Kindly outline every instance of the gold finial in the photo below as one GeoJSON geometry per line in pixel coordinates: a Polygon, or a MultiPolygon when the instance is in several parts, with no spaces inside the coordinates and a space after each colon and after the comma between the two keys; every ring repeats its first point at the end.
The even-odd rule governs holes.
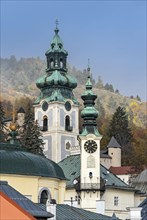
{"type": "Polygon", "coordinates": [[[15,109],[13,104],[13,117],[12,122],[11,122],[9,127],[11,131],[15,131],[17,128],[15,121],[15,109]]]}
{"type": "Polygon", "coordinates": [[[13,104],[13,123],[15,123],[15,109],[13,104]]]}

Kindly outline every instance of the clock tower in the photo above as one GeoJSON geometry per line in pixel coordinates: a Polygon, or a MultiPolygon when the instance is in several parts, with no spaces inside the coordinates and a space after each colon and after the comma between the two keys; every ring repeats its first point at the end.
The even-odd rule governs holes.
{"type": "Polygon", "coordinates": [[[100,141],[102,137],[97,129],[96,120],[98,113],[94,106],[95,104],[95,99],[98,97],[93,93],[92,89],[92,85],[90,77],[90,69],[88,66],[89,75],[86,84],[86,89],[84,93],[82,94],[81,98],[83,99],[84,103],[84,108],[81,113],[81,117],[83,118],[83,129],[81,133],[78,137],[79,143],[80,143],[81,153],[81,165],[80,186],[80,195],[81,199],[80,201],[81,205],[80,206],[85,209],[95,211],[96,209],[96,200],[100,200],[100,141]]]}
{"type": "Polygon", "coordinates": [[[73,93],[73,89],[77,87],[77,83],[74,77],[68,74],[67,69],[66,61],[68,53],[63,47],[63,43],[59,35],[59,30],[56,23],[55,33],[50,46],[49,50],[45,53],[47,60],[47,64],[46,73],[37,80],[36,83],[37,87],[41,90],[40,94],[34,104],[35,110],[35,119],[40,127],[42,131],[43,139],[45,143],[44,150],[45,155],[53,161],[58,162],[63,159],[68,155],[70,151],[70,147],[76,146],[78,145],[77,136],[79,133],[79,105],[73,93]]]}

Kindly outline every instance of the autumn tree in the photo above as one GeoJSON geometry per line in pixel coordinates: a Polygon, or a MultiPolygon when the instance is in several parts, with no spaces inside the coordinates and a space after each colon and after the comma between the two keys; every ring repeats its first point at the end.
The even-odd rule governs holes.
{"type": "Polygon", "coordinates": [[[122,147],[122,150],[125,150],[128,145],[130,144],[132,137],[131,129],[129,127],[128,117],[124,108],[122,108],[119,106],[116,110],[112,117],[108,130],[108,136],[111,138],[113,135],[115,138],[122,147]]]}
{"type": "Polygon", "coordinates": [[[12,117],[13,111],[13,106],[11,102],[12,101],[6,100],[5,99],[3,100],[2,101],[3,110],[5,114],[6,119],[8,117],[12,117]]]}
{"type": "MultiPolygon", "coordinates": [[[[133,156],[132,158],[133,158],[131,162],[135,169],[135,170],[140,172],[146,165],[147,167],[147,142],[146,144],[147,136],[147,130],[143,128],[139,127],[138,127],[134,125],[133,128],[133,133],[132,144],[133,148],[132,152],[133,156]]],[[[131,158],[130,159],[131,161],[131,158]]]]}
{"type": "Polygon", "coordinates": [[[2,102],[0,102],[0,142],[5,142],[6,138],[5,125],[5,121],[4,123],[5,118],[5,114],[3,109],[2,102]]]}
{"type": "Polygon", "coordinates": [[[31,153],[37,154],[44,155],[43,152],[43,148],[44,144],[42,138],[41,132],[39,127],[37,123],[34,122],[34,115],[33,113],[31,104],[29,104],[25,115],[25,119],[23,127],[23,132],[21,134],[21,140],[20,138],[23,147],[27,148],[31,153]]]}

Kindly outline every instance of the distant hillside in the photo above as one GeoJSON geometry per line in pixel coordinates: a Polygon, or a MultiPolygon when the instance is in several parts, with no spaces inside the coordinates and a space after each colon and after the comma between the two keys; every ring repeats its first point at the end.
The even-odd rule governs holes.
{"type": "MultiPolygon", "coordinates": [[[[23,96],[24,94],[30,97],[35,97],[40,93],[36,86],[35,83],[39,76],[45,74],[46,62],[38,58],[21,58],[20,60],[16,60],[15,56],[11,56],[10,59],[0,59],[1,63],[1,100],[7,100],[14,101],[16,97],[18,98],[23,96]]],[[[114,91],[113,86],[107,83],[104,86],[100,77],[96,83],[94,79],[92,79],[94,87],[94,92],[97,94],[98,98],[96,102],[96,106],[100,112],[99,106],[103,107],[107,115],[112,115],[115,111],[118,106],[125,106],[131,121],[138,126],[142,127],[146,127],[146,104],[140,101],[136,99],[132,99],[128,97],[125,97],[120,94],[118,89],[114,91]]],[[[86,70],[80,71],[75,68],[68,65],[68,73],[72,75],[77,79],[78,83],[78,87],[73,91],[81,104],[82,103],[81,99],[81,95],[85,88],[85,83],[87,78],[87,74],[86,70]]]]}

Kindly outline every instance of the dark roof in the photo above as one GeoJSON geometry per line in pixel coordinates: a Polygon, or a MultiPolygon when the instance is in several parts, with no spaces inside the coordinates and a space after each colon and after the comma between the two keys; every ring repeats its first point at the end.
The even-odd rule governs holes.
{"type": "Polygon", "coordinates": [[[147,169],[143,170],[135,179],[133,179],[132,184],[133,188],[134,186],[136,190],[137,189],[144,193],[147,193],[147,169]]]}
{"type": "Polygon", "coordinates": [[[107,148],[121,148],[121,146],[120,145],[114,137],[113,136],[107,146],[107,148]]]}
{"type": "Polygon", "coordinates": [[[0,168],[0,173],[8,174],[27,175],[34,176],[49,177],[54,178],[61,179],[65,180],[66,179],[62,170],[60,166],[54,162],[48,159],[43,156],[34,154],[26,151],[22,149],[20,145],[18,146],[8,143],[0,143],[0,163],[1,161],[0,168]]]}
{"type": "Polygon", "coordinates": [[[145,198],[141,204],[140,203],[139,207],[142,207],[141,214],[142,220],[147,220],[147,198],[145,198]]]}
{"type": "MultiPolygon", "coordinates": [[[[80,154],[76,155],[73,155],[69,156],[58,163],[61,168],[62,168],[67,179],[68,179],[67,184],[67,188],[74,187],[73,181],[81,176],[80,175],[80,165],[81,167],[80,160],[80,154]]],[[[100,165],[100,175],[103,180],[104,180],[106,188],[107,187],[115,187],[125,189],[134,189],[130,187],[119,178],[108,170],[104,166],[100,165]]]]}
{"type": "Polygon", "coordinates": [[[101,150],[100,153],[100,158],[110,158],[111,160],[112,157],[108,155],[108,149],[104,149],[106,150],[101,150]]]}
{"type": "Polygon", "coordinates": [[[112,218],[105,215],[100,214],[84,210],[85,209],[77,208],[72,206],[60,204],[57,204],[56,215],[56,219],[59,220],[64,220],[62,219],[67,220],[71,219],[78,220],[112,220],[112,218]]]}
{"type": "Polygon", "coordinates": [[[24,111],[23,106],[22,108],[21,106],[17,112],[18,113],[25,113],[25,109],[24,111]]]}
{"type": "Polygon", "coordinates": [[[14,201],[21,207],[33,216],[36,217],[43,217],[50,218],[54,216],[50,213],[40,208],[40,207],[36,205],[30,200],[24,196],[16,190],[9,185],[7,181],[0,181],[0,191],[4,193],[6,195],[11,199],[14,201]]]}
{"type": "Polygon", "coordinates": [[[111,218],[111,220],[118,220],[118,219],[115,214],[114,212],[111,218]]]}
{"type": "MultiPolygon", "coordinates": [[[[111,217],[97,213],[89,211],[79,208],[78,208],[71,206],[63,204],[56,204],[56,220],[70,220],[68,219],[75,220],[120,220],[114,215],[111,217]],[[114,216],[116,217],[114,218],[113,218],[114,216]]],[[[37,204],[45,210],[46,208],[44,204],[37,204]]]]}

